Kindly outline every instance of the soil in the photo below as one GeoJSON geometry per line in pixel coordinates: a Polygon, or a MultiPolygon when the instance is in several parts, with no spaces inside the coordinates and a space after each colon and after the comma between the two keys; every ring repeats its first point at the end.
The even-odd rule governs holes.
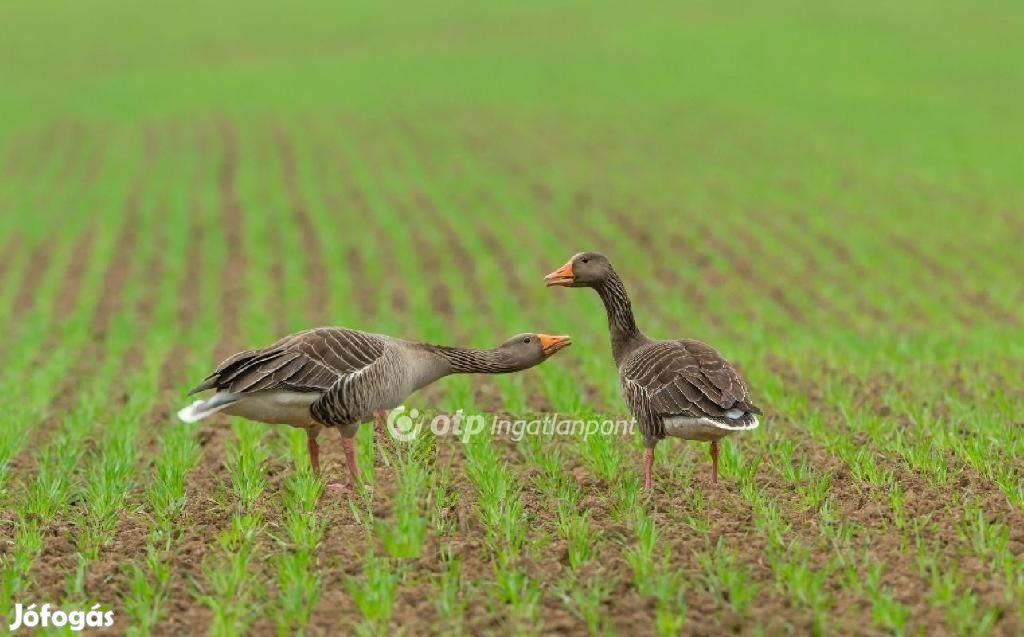
{"type": "Polygon", "coordinates": [[[278,127],[275,132],[275,139],[282,166],[283,180],[291,211],[299,228],[306,267],[306,288],[309,300],[308,314],[311,325],[323,325],[327,323],[330,294],[327,271],[319,233],[308,212],[308,205],[300,187],[294,144],[285,129],[278,127]]]}
{"type": "MultiPolygon", "coordinates": [[[[227,242],[227,257],[218,278],[222,287],[219,311],[222,327],[221,338],[215,350],[217,360],[222,360],[236,351],[241,346],[239,333],[240,319],[239,308],[243,306],[245,291],[244,284],[247,268],[244,246],[244,215],[237,190],[237,175],[239,156],[237,134],[228,120],[221,120],[217,126],[216,136],[220,153],[219,161],[216,169],[221,223],[227,242]]],[[[215,146],[211,139],[210,146],[215,146]]]]}
{"type": "Polygon", "coordinates": [[[0,249],[0,280],[3,279],[14,258],[16,251],[20,251],[20,245],[22,238],[16,233],[11,233],[4,242],[3,246],[0,249]]]}
{"type": "Polygon", "coordinates": [[[32,141],[36,151],[33,158],[29,160],[29,166],[25,174],[35,176],[42,174],[49,162],[53,161],[52,156],[58,148],[61,140],[60,136],[63,122],[59,120],[52,120],[39,134],[38,139],[32,141]]]}
{"type": "MultiPolygon", "coordinates": [[[[144,187],[146,172],[155,158],[157,150],[150,140],[146,157],[127,198],[125,218],[115,243],[114,258],[104,269],[101,293],[90,320],[92,338],[79,352],[55,390],[44,421],[30,429],[28,440],[10,462],[19,475],[31,476],[36,460],[36,452],[44,446],[59,426],[61,419],[75,407],[80,397],[80,390],[87,385],[83,382],[101,362],[106,344],[106,330],[111,320],[121,309],[123,288],[132,271],[132,248],[137,242],[139,219],[139,198],[144,187]]],[[[66,316],[76,309],[80,291],[80,285],[91,251],[95,229],[91,227],[78,238],[60,285],[55,305],[57,316],[66,316]]],[[[42,360],[59,342],[60,330],[53,330],[40,350],[37,360],[42,360]]]]}
{"type": "Polygon", "coordinates": [[[81,284],[86,271],[96,233],[95,227],[91,225],[80,234],[76,241],[60,287],[57,294],[54,310],[58,317],[65,318],[69,316],[78,305],[81,289],[81,284]]]}
{"type": "MultiPolygon", "coordinates": [[[[329,213],[333,218],[340,218],[347,213],[364,218],[369,216],[368,204],[360,190],[351,187],[345,200],[336,188],[337,177],[336,172],[341,174],[341,170],[332,168],[339,164],[330,149],[318,145],[315,149],[316,188],[324,199],[329,213]]],[[[377,312],[377,292],[369,277],[365,275],[367,268],[364,255],[358,243],[352,243],[346,250],[345,259],[347,271],[356,275],[351,277],[347,298],[356,311],[360,323],[368,325],[377,312]]]]}
{"type": "Polygon", "coordinates": [[[2,174],[8,177],[13,177],[20,174],[27,150],[33,144],[27,134],[20,134],[12,137],[8,142],[4,154],[2,174]]]}
{"type": "MultiPolygon", "coordinates": [[[[1024,554],[1024,512],[1012,506],[995,484],[962,461],[950,457],[950,469],[954,477],[955,498],[950,497],[949,486],[934,485],[895,456],[880,451],[876,457],[884,469],[893,472],[895,481],[903,487],[905,514],[908,520],[925,521],[929,540],[936,543],[940,557],[958,566],[968,586],[986,606],[1004,608],[996,627],[1001,634],[1016,634],[1019,620],[1005,603],[1001,587],[987,564],[980,559],[963,559],[959,542],[965,523],[961,502],[976,500],[988,520],[1004,524],[1010,528],[1009,549],[1016,554],[1024,554]]],[[[866,536],[861,539],[864,549],[885,566],[883,581],[911,611],[911,627],[924,628],[943,624],[943,616],[924,602],[932,584],[917,574],[914,550],[902,544],[898,534],[894,534],[895,520],[887,502],[887,493],[865,484],[859,484],[840,460],[802,435],[797,423],[787,423],[787,435],[796,440],[801,449],[806,450],[817,470],[833,474],[832,488],[840,519],[854,522],[866,529],[866,536]]],[[[814,408],[824,414],[827,422],[836,427],[845,426],[845,416],[833,407],[820,386],[798,375],[783,361],[773,360],[773,370],[798,392],[810,397],[814,408]]],[[[875,376],[867,379],[845,377],[843,382],[854,383],[865,409],[881,414],[893,414],[897,411],[883,400],[894,379],[875,376]]],[[[851,622],[864,609],[852,608],[851,622]]],[[[831,373],[826,369],[818,377],[826,380],[831,373]]]]}
{"type": "MultiPolygon", "coordinates": [[[[56,431],[63,416],[75,407],[80,397],[80,389],[87,386],[83,381],[103,360],[108,327],[113,317],[123,311],[123,290],[130,277],[141,275],[150,280],[158,280],[163,269],[164,252],[158,249],[147,264],[137,264],[132,259],[140,224],[140,198],[159,150],[158,138],[154,131],[147,131],[145,156],[125,203],[125,218],[116,242],[113,259],[106,267],[103,278],[104,284],[91,323],[95,338],[82,351],[57,390],[48,418],[52,425],[34,426],[27,445],[13,460],[22,468],[21,475],[31,475],[36,459],[35,452],[45,446],[50,436],[56,431]]],[[[43,531],[44,543],[34,571],[36,592],[45,599],[58,599],[64,589],[66,577],[76,569],[77,548],[72,540],[76,530],[72,521],[84,502],[72,501],[70,511],[47,524],[43,531]]],[[[140,555],[145,544],[145,530],[141,521],[129,515],[127,510],[118,517],[117,530],[124,534],[115,536],[114,544],[104,548],[96,567],[88,571],[87,586],[107,586],[110,578],[107,566],[123,565],[125,555],[140,555]],[[140,545],[130,531],[132,526],[138,527],[143,537],[140,545]],[[115,551],[112,559],[105,557],[107,551],[115,551]]],[[[156,303],[157,286],[145,286],[135,309],[140,326],[147,324],[156,303]]],[[[143,341],[139,340],[124,353],[119,369],[121,378],[127,377],[141,362],[141,349],[143,341]]],[[[112,396],[122,396],[121,400],[128,400],[117,382],[109,389],[112,396]]]]}
{"type": "MultiPolygon", "coordinates": [[[[807,634],[817,630],[812,615],[783,592],[766,558],[770,542],[757,531],[755,507],[729,474],[711,486],[706,444],[669,441],[667,459],[656,466],[656,489],[640,503],[656,521],[669,569],[684,578],[688,634],[716,635],[732,633],[807,634]],[[746,566],[758,596],[743,615],[732,610],[728,592],[709,585],[700,555],[721,556],[719,544],[746,566]],[[707,532],[695,530],[689,517],[707,519],[707,532]]],[[[491,603],[495,568],[460,441],[439,438],[430,470],[448,472],[453,503],[438,514],[448,523],[442,530],[430,524],[422,557],[405,563],[390,626],[391,631],[487,634],[508,632],[508,609],[491,603]],[[447,626],[436,610],[434,581],[446,567],[444,553],[458,554],[468,585],[463,623],[447,626]]],[[[965,554],[963,501],[976,501],[986,518],[1006,525],[1010,552],[1024,556],[1024,516],[984,474],[950,455],[951,485],[936,486],[894,454],[877,449],[863,436],[857,438],[903,488],[906,517],[921,524],[942,562],[958,565],[964,584],[982,603],[1001,610],[994,629],[997,634],[1021,634],[1020,616],[1004,602],[1000,579],[979,556],[965,554]]],[[[909,632],[943,633],[945,617],[928,600],[932,583],[916,566],[915,547],[902,544],[886,491],[858,482],[847,465],[778,405],[766,404],[774,434],[789,439],[818,475],[832,475],[828,496],[838,519],[858,525],[852,548],[883,566],[882,582],[910,612],[909,632]]],[[[225,458],[234,435],[226,419],[213,417],[195,431],[202,455],[186,481],[188,498],[168,549],[160,552],[173,574],[158,634],[190,634],[210,626],[211,611],[197,599],[197,588],[208,586],[201,567],[240,504],[233,497],[225,458]]],[[[635,532],[611,505],[608,483],[585,466],[570,441],[555,440],[544,451],[560,451],[579,492],[578,510],[589,514],[596,555],[578,574],[608,584],[610,591],[602,606],[614,629],[625,635],[652,635],[655,600],[638,592],[626,554],[635,532]]],[[[498,437],[493,442],[521,489],[526,521],[526,546],[516,565],[541,585],[540,626],[543,634],[586,635],[587,627],[560,595],[556,583],[568,575],[567,546],[558,536],[557,503],[537,486],[538,472],[515,442],[498,437]]],[[[198,139],[203,159],[193,189],[215,174],[219,223],[227,234],[227,261],[215,277],[224,290],[218,309],[222,331],[216,354],[222,357],[245,345],[238,339],[246,271],[245,214],[238,190],[239,141],[233,125],[224,119],[198,139]]],[[[667,284],[698,304],[738,277],[754,292],[771,296],[786,320],[772,329],[801,329],[804,303],[818,298],[786,290],[750,256],[719,238],[700,244],[677,233],[666,238],[692,253],[698,276],[689,280],[660,265],[656,282],[636,282],[637,303],[657,313],[657,296],[667,284]],[[709,257],[717,251],[732,265],[721,272],[709,257]]],[[[313,634],[353,634],[359,614],[345,585],[362,571],[368,548],[379,545],[353,515],[356,500],[346,493],[325,492],[315,513],[327,524],[315,567],[325,586],[309,626],[313,634]]],[[[102,355],[112,315],[126,310],[121,290],[130,277],[160,278],[166,269],[162,252],[143,264],[129,260],[139,227],[137,190],[127,200],[128,211],[92,322],[95,342],[87,346],[65,377],[31,447],[45,444],[53,423],[76,404],[78,388],[102,355]]],[[[412,190],[384,193],[398,214],[433,224],[451,241],[451,253],[441,259],[435,246],[412,233],[419,264],[433,290],[433,309],[460,330],[454,295],[490,296],[473,268],[474,256],[426,194],[412,190]],[[466,289],[454,290],[437,273],[450,266],[459,269],[466,289]]],[[[786,399],[802,400],[833,429],[847,428],[846,417],[828,401],[829,388],[840,383],[854,391],[856,410],[901,420],[890,395],[918,396],[914,387],[894,375],[856,377],[824,365],[802,374],[787,360],[771,357],[761,362],[784,384],[786,399]]],[[[327,149],[317,154],[317,185],[340,226],[359,222],[376,253],[354,242],[344,256],[353,273],[363,273],[372,253],[385,271],[398,272],[393,239],[372,217],[366,195],[354,184],[336,185],[333,168],[342,175],[345,158],[327,149]]],[[[726,443],[740,446],[749,462],[760,462],[754,478],[763,499],[774,504],[791,545],[809,548],[811,568],[822,569],[833,552],[820,533],[818,514],[799,499],[779,468],[763,459],[764,443],[737,436],[726,443]]],[[[281,128],[274,139],[291,216],[310,249],[303,257],[310,282],[306,320],[326,322],[329,304],[324,234],[313,225],[296,158],[297,143],[281,128]]],[[[114,540],[86,570],[85,590],[99,600],[119,599],[130,585],[130,562],[141,557],[148,542],[148,520],[138,483],[117,520],[114,540]]],[[[33,574],[40,599],[59,599],[76,560],[72,516],[63,516],[44,529],[45,545],[33,574]]],[[[270,582],[284,519],[276,504],[291,466],[275,458],[265,468],[270,488],[256,506],[266,525],[250,567],[252,576],[270,582]]],[[[159,453],[158,427],[169,420],[182,378],[184,351],[177,345],[160,365],[159,399],[139,425],[143,468],[159,453]]],[[[878,634],[863,618],[871,614],[870,602],[837,575],[827,581],[834,634],[878,634]]],[[[372,512],[377,521],[394,519],[396,471],[383,460],[394,444],[376,434],[372,512]]],[[[76,241],[56,309],[62,317],[75,310],[81,266],[89,260],[97,227],[76,241]]],[[[482,192],[498,220],[476,219],[474,228],[492,258],[511,263],[515,255],[496,229],[518,221],[482,192]]],[[[177,321],[184,330],[199,316],[199,299],[187,293],[203,274],[202,241],[190,244],[177,321]]],[[[616,206],[602,211],[635,247],[654,243],[653,231],[616,206]]],[[[379,313],[375,283],[355,275],[349,298],[367,325],[379,313]]],[[[936,371],[933,377],[960,400],[984,400],[962,378],[980,371],[968,367],[936,371]]],[[[342,453],[335,433],[326,430],[320,439],[328,481],[344,477],[342,453]]],[[[554,208],[552,188],[523,168],[501,163],[526,184],[537,206],[554,208]]],[[[539,282],[510,267],[506,292],[522,303],[539,282]]],[[[192,236],[203,235],[203,199],[197,195],[189,204],[188,223],[192,236]]],[[[158,302],[155,288],[143,292],[133,310],[145,324],[158,302]]],[[[389,312],[408,312],[408,284],[398,281],[391,292],[389,312]]],[[[576,212],[592,210],[599,197],[580,188],[571,199],[576,212]]],[[[640,471],[641,448],[630,439],[622,472],[640,471]]],[[[566,255],[540,255],[528,265],[542,275],[566,255]]],[[[597,244],[620,241],[605,230],[585,228],[578,233],[597,244]]],[[[815,269],[813,252],[797,249],[804,266],[788,268],[790,277],[815,269]]],[[[851,279],[866,272],[840,244],[832,243],[840,259],[851,263],[851,279]]],[[[32,454],[16,456],[11,471],[30,478],[32,454]]],[[[276,626],[264,618],[251,627],[249,635],[277,634],[276,626]]],[[[10,510],[0,516],[0,534],[8,539],[16,528],[10,510]]],[[[542,388],[527,380],[531,406],[543,407],[542,388]]],[[[476,398],[487,409],[501,405],[481,384],[476,398]]],[[[740,237],[755,256],[769,257],[753,235],[740,237]]],[[[494,322],[494,304],[484,302],[479,320],[494,322]]],[[[284,255],[277,255],[273,279],[281,287],[284,255]]],[[[1002,321],[998,307],[981,298],[978,306],[1002,321]]],[[[887,321],[883,308],[867,308],[866,317],[887,321]]],[[[598,388],[585,384],[586,400],[598,404],[598,388]]],[[[571,221],[551,219],[556,231],[573,230],[571,221]]],[[[952,409],[938,398],[932,410],[941,417],[952,409]]],[[[124,358],[129,371],[141,352],[135,347],[124,358]]],[[[547,318],[526,307],[526,317],[539,323],[547,318]]],[[[786,234],[782,224],[768,223],[772,234],[786,234]]],[[[28,294],[32,281],[19,281],[19,294],[28,294]]],[[[579,364],[569,356],[564,361],[581,377],[579,364]]],[[[753,312],[753,306],[737,300],[738,312],[753,312]]],[[[1010,387],[1013,379],[993,379],[993,384],[1010,387]]],[[[865,566],[856,564],[857,575],[867,577],[865,566]]],[[[267,438],[281,435],[268,427],[267,438]]]]}
{"type": "Polygon", "coordinates": [[[70,180],[74,172],[83,168],[82,156],[84,152],[83,140],[86,136],[85,126],[80,122],[72,121],[66,123],[65,129],[60,133],[69,148],[61,152],[61,162],[55,177],[59,183],[65,183],[70,180]]]}
{"type": "MultiPolygon", "coordinates": [[[[843,264],[843,270],[848,273],[847,277],[852,283],[872,276],[872,272],[853,255],[845,244],[838,240],[833,235],[819,231],[818,228],[801,226],[801,230],[808,233],[807,240],[821,245],[836,259],[843,264]]],[[[893,318],[887,313],[885,304],[879,305],[877,299],[865,298],[860,291],[860,286],[849,283],[839,289],[844,289],[857,296],[858,300],[856,306],[877,323],[887,322],[892,326],[893,318]]],[[[912,322],[923,324],[927,321],[925,312],[918,302],[912,298],[901,299],[906,305],[912,322]]],[[[904,297],[903,292],[887,281],[884,298],[904,297]]],[[[799,223],[797,215],[791,214],[792,224],[799,223]]],[[[842,281],[836,280],[837,285],[842,285],[842,281]]]]}
{"type": "MultiPolygon", "coordinates": [[[[686,254],[689,263],[696,266],[697,272],[693,277],[683,277],[672,264],[657,261],[655,275],[671,289],[680,291],[682,295],[692,307],[700,308],[701,313],[722,330],[725,337],[734,338],[738,335],[726,318],[713,312],[706,302],[710,295],[718,294],[717,288],[728,279],[728,275],[715,267],[708,248],[698,241],[693,240],[697,232],[680,232],[674,229],[669,229],[668,243],[682,254],[686,254]]],[[[653,246],[657,243],[650,230],[639,223],[630,215],[616,208],[608,210],[612,220],[639,246],[653,246]]],[[[750,305],[742,295],[735,303],[735,311],[740,315],[752,316],[750,305]]],[[[638,205],[634,203],[630,207],[638,205]]]]}
{"type": "Polygon", "coordinates": [[[51,246],[45,241],[41,241],[31,251],[27,265],[23,269],[20,285],[14,301],[12,313],[12,320],[19,321],[31,312],[35,305],[37,289],[52,263],[48,257],[51,246]]]}

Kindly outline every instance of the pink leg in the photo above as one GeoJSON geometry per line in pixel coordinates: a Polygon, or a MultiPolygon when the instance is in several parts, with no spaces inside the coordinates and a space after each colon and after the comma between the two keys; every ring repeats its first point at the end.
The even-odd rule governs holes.
{"type": "Polygon", "coordinates": [[[718,478],[718,468],[719,446],[719,442],[716,440],[711,442],[710,454],[712,459],[712,484],[717,484],[718,478]]]}
{"type": "MultiPolygon", "coordinates": [[[[355,456],[355,442],[354,437],[346,437],[342,436],[342,443],[346,462],[351,478],[351,485],[354,489],[360,483],[355,456]]],[[[335,490],[343,490],[349,485],[339,482],[328,484],[328,489],[335,490]]]]}
{"type": "Polygon", "coordinates": [[[654,447],[645,448],[644,463],[644,490],[651,491],[653,487],[652,474],[652,470],[654,459],[654,447]]]}
{"type": "Polygon", "coordinates": [[[359,481],[358,470],[355,458],[354,444],[355,440],[354,437],[343,437],[342,440],[346,461],[352,481],[353,486],[358,485],[359,481]]]}
{"type": "Polygon", "coordinates": [[[319,459],[319,446],[317,440],[314,436],[310,435],[307,441],[307,447],[313,472],[315,476],[319,477],[321,474],[321,469],[319,459]]]}

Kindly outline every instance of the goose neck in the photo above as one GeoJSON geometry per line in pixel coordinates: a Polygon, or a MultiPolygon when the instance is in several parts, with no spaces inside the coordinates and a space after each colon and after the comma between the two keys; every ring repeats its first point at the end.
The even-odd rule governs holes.
{"type": "Polygon", "coordinates": [[[491,374],[515,371],[515,369],[497,350],[432,345],[427,348],[439,359],[447,364],[447,374],[473,373],[484,374],[491,374]]]}
{"type": "Polygon", "coordinates": [[[594,288],[604,304],[607,315],[613,353],[615,360],[619,362],[646,339],[636,325],[629,297],[624,285],[616,273],[613,273],[599,285],[594,288]]]}

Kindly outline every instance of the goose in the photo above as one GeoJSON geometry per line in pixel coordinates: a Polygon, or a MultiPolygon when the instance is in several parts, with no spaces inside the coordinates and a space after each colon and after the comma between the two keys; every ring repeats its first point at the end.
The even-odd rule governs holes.
{"type": "Polygon", "coordinates": [[[607,314],[613,356],[619,371],[621,393],[643,437],[645,449],[643,474],[645,490],[651,490],[655,445],[667,436],[709,442],[712,465],[711,482],[717,484],[718,472],[719,440],[726,436],[758,427],[760,411],[751,400],[746,383],[737,370],[712,347],[697,340],[652,340],[636,326],[630,301],[623,283],[605,256],[594,251],[575,254],[565,265],[544,277],[547,286],[592,287],[602,300],[607,314]]]}
{"type": "MultiPolygon", "coordinates": [[[[179,410],[178,417],[189,424],[219,412],[269,424],[282,424],[305,429],[311,465],[316,475],[320,474],[318,435],[325,427],[339,430],[347,466],[354,486],[359,481],[354,454],[354,437],[360,424],[374,418],[379,425],[388,411],[400,405],[407,396],[447,375],[465,373],[499,374],[521,371],[537,365],[572,343],[569,337],[530,333],[517,335],[490,350],[434,345],[339,327],[322,327],[291,334],[264,348],[240,352],[224,360],[203,382],[190,391],[190,395],[213,389],[214,393],[179,410]]],[[[331,489],[345,486],[331,483],[331,489]]]]}

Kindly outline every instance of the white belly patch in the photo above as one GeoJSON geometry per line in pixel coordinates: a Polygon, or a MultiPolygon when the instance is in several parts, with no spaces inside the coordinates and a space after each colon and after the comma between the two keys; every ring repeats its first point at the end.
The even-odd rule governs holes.
{"type": "Polygon", "coordinates": [[[753,418],[753,423],[731,427],[724,423],[705,418],[679,417],[663,419],[666,435],[690,440],[707,441],[718,440],[739,431],[755,429],[759,424],[757,417],[753,418]]]}
{"type": "Polygon", "coordinates": [[[294,392],[268,391],[245,395],[237,402],[224,409],[225,413],[268,424],[285,424],[297,427],[307,427],[312,424],[312,418],[309,411],[309,406],[323,395],[317,392],[294,392]]]}

